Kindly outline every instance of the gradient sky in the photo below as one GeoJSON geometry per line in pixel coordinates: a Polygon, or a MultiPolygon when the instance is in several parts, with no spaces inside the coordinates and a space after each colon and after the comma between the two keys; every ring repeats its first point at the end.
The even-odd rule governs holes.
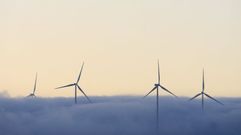
{"type": "MultiPolygon", "coordinates": [[[[88,95],[144,95],[152,88],[157,79],[157,59],[160,59],[162,83],[174,93],[181,96],[192,96],[201,90],[201,75],[203,66],[206,72],[206,85],[207,91],[210,95],[217,96],[241,97],[241,0],[118,0],[13,0],[0,0],[0,60],[1,64],[0,71],[0,92],[7,91],[10,96],[27,96],[31,91],[33,86],[35,73],[39,72],[39,78],[37,96],[72,96],[74,91],[70,88],[59,90],[54,90],[55,87],[67,84],[76,81],[82,62],[86,61],[80,84],[88,95]]],[[[167,95],[163,91],[161,95],[167,95]]]]}

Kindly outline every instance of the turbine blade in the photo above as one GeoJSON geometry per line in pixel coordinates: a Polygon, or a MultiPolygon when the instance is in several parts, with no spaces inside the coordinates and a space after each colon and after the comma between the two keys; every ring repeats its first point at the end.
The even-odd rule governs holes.
{"type": "Polygon", "coordinates": [[[162,89],[174,96],[177,97],[177,96],[170,91],[164,87],[160,85],[159,85],[162,89]]]}
{"type": "Polygon", "coordinates": [[[190,101],[196,98],[202,94],[200,93],[196,95],[192,98],[190,99],[188,100],[190,101]]]}
{"type": "Polygon", "coordinates": [[[80,87],[81,86],[77,85],[78,89],[82,92],[89,102],[92,103],[92,102],[89,98],[80,87]]]}
{"type": "Polygon", "coordinates": [[[67,85],[55,88],[56,89],[61,89],[62,88],[74,86],[76,84],[71,84],[67,85]]]}
{"type": "Polygon", "coordinates": [[[203,76],[202,80],[203,78],[202,90],[204,93],[205,86],[204,73],[204,68],[203,71],[203,76]]]}
{"type": "Polygon", "coordinates": [[[36,90],[37,80],[38,74],[36,72],[35,81],[33,93],[34,94],[36,90]]]}
{"type": "Polygon", "coordinates": [[[143,97],[144,99],[146,97],[154,91],[157,87],[154,87],[152,90],[143,97]]]}
{"type": "Polygon", "coordinates": [[[204,93],[206,96],[213,100],[222,105],[224,105],[224,104],[214,98],[209,95],[205,93],[204,93]]]}
{"type": "Polygon", "coordinates": [[[160,84],[160,71],[159,60],[158,61],[158,84],[160,84]]]}
{"type": "Polygon", "coordinates": [[[84,64],[84,62],[83,62],[79,75],[76,83],[77,83],[81,80],[80,79],[82,72],[84,64]]]}

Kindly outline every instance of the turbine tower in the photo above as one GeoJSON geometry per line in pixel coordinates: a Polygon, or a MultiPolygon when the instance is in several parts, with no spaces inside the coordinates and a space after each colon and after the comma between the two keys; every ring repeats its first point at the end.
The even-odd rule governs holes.
{"type": "Polygon", "coordinates": [[[36,72],[35,80],[34,89],[33,87],[33,92],[28,95],[27,97],[36,97],[35,94],[37,82],[37,74],[36,72]]]}
{"type": "Polygon", "coordinates": [[[84,64],[85,63],[83,63],[78,77],[76,82],[74,83],[59,87],[55,88],[57,89],[66,88],[66,87],[70,87],[74,86],[75,90],[75,102],[77,105],[77,89],[80,90],[90,103],[91,103],[91,100],[89,98],[84,92],[81,88],[78,83],[79,83],[83,68],[84,64]]]}
{"type": "Polygon", "coordinates": [[[224,105],[224,104],[212,97],[203,91],[205,91],[205,84],[204,73],[204,69],[203,69],[202,84],[202,89],[201,93],[199,93],[189,100],[190,101],[200,96],[201,96],[202,100],[202,110],[204,110],[204,98],[205,96],[209,98],[222,105],[224,105]]]}
{"type": "Polygon", "coordinates": [[[142,98],[145,98],[146,97],[154,91],[156,90],[156,126],[157,132],[158,134],[159,126],[159,88],[163,90],[176,97],[177,97],[177,96],[167,89],[162,85],[161,86],[160,79],[160,72],[159,59],[158,61],[158,81],[155,85],[154,83],[154,88],[142,98]]]}

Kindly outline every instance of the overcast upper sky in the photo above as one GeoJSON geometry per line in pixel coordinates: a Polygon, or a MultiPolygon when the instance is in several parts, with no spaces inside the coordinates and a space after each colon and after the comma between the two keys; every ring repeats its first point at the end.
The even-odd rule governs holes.
{"type": "Polygon", "coordinates": [[[207,92],[215,96],[241,96],[241,7],[241,0],[118,0],[14,0],[0,0],[0,91],[6,91],[12,96],[24,96],[30,93],[33,86],[35,73],[39,72],[39,80],[37,94],[41,96],[70,96],[74,94],[71,88],[57,91],[52,88],[76,81],[82,62],[86,61],[80,84],[88,95],[143,95],[152,88],[157,79],[157,59],[160,58],[161,72],[161,80],[163,84],[177,95],[186,96],[191,96],[197,93],[201,88],[201,73],[204,66],[206,73],[206,84],[207,92]]]}

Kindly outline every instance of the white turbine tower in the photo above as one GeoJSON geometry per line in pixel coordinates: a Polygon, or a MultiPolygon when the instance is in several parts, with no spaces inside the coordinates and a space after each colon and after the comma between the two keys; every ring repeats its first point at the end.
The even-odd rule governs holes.
{"type": "Polygon", "coordinates": [[[159,88],[163,90],[176,97],[177,97],[177,96],[167,89],[162,85],[161,86],[160,79],[160,72],[159,59],[158,61],[158,81],[155,85],[154,83],[154,88],[142,98],[145,98],[146,97],[154,91],[156,90],[156,125],[157,132],[158,134],[159,126],[159,88]]]}

